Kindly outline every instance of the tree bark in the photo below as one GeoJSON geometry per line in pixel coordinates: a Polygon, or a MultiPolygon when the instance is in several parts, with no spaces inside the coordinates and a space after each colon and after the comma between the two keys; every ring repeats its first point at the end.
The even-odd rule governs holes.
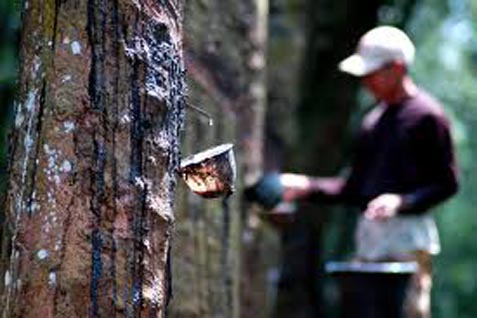
{"type": "MultiPolygon", "coordinates": [[[[234,1],[230,0],[188,1],[185,10],[185,44],[190,94],[189,102],[211,114],[214,124],[210,126],[207,118],[194,111],[188,112],[183,153],[193,153],[220,143],[231,142],[235,144],[238,175],[235,194],[226,203],[219,200],[205,201],[186,191],[180,191],[177,213],[176,240],[173,249],[174,297],[171,303],[171,317],[189,318],[194,317],[238,318],[244,315],[242,284],[248,287],[242,263],[245,248],[242,241],[244,227],[248,218],[241,196],[245,182],[253,182],[261,172],[262,136],[266,94],[265,83],[265,58],[267,1],[259,0],[234,1]]],[[[256,282],[260,287],[262,282],[256,282]]]]}
{"type": "Polygon", "coordinates": [[[6,204],[6,220],[2,253],[1,307],[3,317],[115,317],[122,314],[128,317],[164,317],[170,293],[169,258],[170,238],[173,221],[173,198],[175,190],[175,172],[179,159],[179,135],[183,122],[185,82],[181,46],[182,1],[114,0],[64,1],[43,0],[24,1],[19,92],[15,108],[15,125],[11,137],[8,192],[6,204]]]}

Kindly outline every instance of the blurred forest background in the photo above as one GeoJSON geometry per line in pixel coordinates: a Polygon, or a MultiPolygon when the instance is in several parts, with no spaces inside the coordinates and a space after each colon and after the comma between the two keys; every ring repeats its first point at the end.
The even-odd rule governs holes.
{"type": "MultiPolygon", "coordinates": [[[[453,134],[456,144],[462,182],[461,190],[457,196],[434,212],[437,218],[442,240],[442,253],[436,258],[433,297],[433,316],[437,318],[477,318],[477,274],[477,245],[474,240],[477,227],[477,219],[474,215],[477,204],[477,163],[477,141],[474,137],[477,132],[477,0],[425,0],[407,1],[403,0],[371,1],[367,5],[348,1],[312,1],[272,0],[269,5],[269,23],[267,109],[266,119],[268,140],[283,159],[279,163],[273,162],[273,155],[266,161],[270,169],[278,168],[311,173],[336,173],[345,161],[350,135],[363,112],[371,102],[365,92],[360,91],[351,97],[361,107],[325,108],[337,98],[347,99],[342,92],[343,85],[357,85],[356,80],[337,74],[335,62],[351,53],[358,36],[375,23],[396,25],[405,29],[417,45],[417,57],[411,72],[418,83],[441,100],[453,123],[453,134]],[[344,26],[349,15],[345,12],[364,5],[369,6],[369,24],[356,29],[352,27],[353,19],[348,27],[341,29],[336,28],[334,22],[345,19],[344,26]],[[306,137],[314,128],[324,125],[336,126],[345,132],[321,137],[321,141],[306,137]],[[332,33],[343,42],[331,59],[327,54],[315,56],[320,47],[333,47],[326,36],[332,33]],[[315,156],[327,158],[315,161],[320,167],[302,159],[312,152],[315,156]],[[337,111],[343,114],[337,117],[348,119],[337,123],[328,121],[337,111]],[[313,71],[314,80],[303,79],[313,71]],[[332,149],[328,143],[343,145],[332,149]]],[[[0,0],[0,185],[3,193],[4,188],[8,126],[11,122],[18,60],[17,49],[20,20],[20,5],[15,0],[0,0]]],[[[325,215],[320,222],[319,260],[344,258],[350,249],[349,240],[353,222],[346,211],[337,207],[334,213],[325,215]]],[[[321,298],[328,304],[333,301],[333,290],[329,281],[324,280],[321,298]]],[[[326,304],[324,311],[332,318],[333,307],[326,304]]],[[[287,238],[286,230],[279,234],[287,238]]]]}

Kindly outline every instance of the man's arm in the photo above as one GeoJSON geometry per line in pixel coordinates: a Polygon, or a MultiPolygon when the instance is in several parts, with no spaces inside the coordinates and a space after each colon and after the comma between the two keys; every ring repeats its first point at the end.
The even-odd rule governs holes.
{"type": "Polygon", "coordinates": [[[313,177],[300,174],[285,173],[280,175],[280,180],[284,188],[283,197],[283,201],[306,200],[331,201],[331,202],[340,200],[345,183],[345,179],[341,177],[313,177]]]}
{"type": "Polygon", "coordinates": [[[447,199],[458,191],[458,185],[457,170],[456,166],[453,146],[448,123],[445,118],[438,116],[427,116],[421,120],[420,124],[416,130],[416,142],[414,146],[419,167],[421,173],[428,182],[412,192],[403,195],[403,204],[399,213],[408,214],[416,214],[424,212],[430,208],[447,199]]]}

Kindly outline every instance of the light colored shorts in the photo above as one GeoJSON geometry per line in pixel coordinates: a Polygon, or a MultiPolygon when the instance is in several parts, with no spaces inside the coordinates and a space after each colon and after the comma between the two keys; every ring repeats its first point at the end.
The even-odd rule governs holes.
{"type": "Polygon", "coordinates": [[[440,243],[437,228],[432,215],[428,214],[419,215],[397,216],[384,221],[378,220],[370,220],[361,215],[358,220],[355,236],[356,252],[355,257],[360,259],[372,261],[393,258],[397,256],[420,251],[426,252],[432,255],[437,255],[440,251],[440,243]]]}

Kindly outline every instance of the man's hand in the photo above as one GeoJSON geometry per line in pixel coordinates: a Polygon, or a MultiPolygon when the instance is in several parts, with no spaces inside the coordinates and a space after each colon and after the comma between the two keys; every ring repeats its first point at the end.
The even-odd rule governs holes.
{"type": "Polygon", "coordinates": [[[403,204],[403,200],[401,195],[395,194],[382,194],[372,200],[368,203],[367,208],[364,213],[365,217],[372,220],[385,220],[395,216],[403,204]]]}
{"type": "Polygon", "coordinates": [[[310,177],[304,175],[289,173],[284,173],[280,175],[280,181],[284,189],[283,196],[283,201],[292,201],[304,198],[312,191],[312,182],[310,177]]]}

